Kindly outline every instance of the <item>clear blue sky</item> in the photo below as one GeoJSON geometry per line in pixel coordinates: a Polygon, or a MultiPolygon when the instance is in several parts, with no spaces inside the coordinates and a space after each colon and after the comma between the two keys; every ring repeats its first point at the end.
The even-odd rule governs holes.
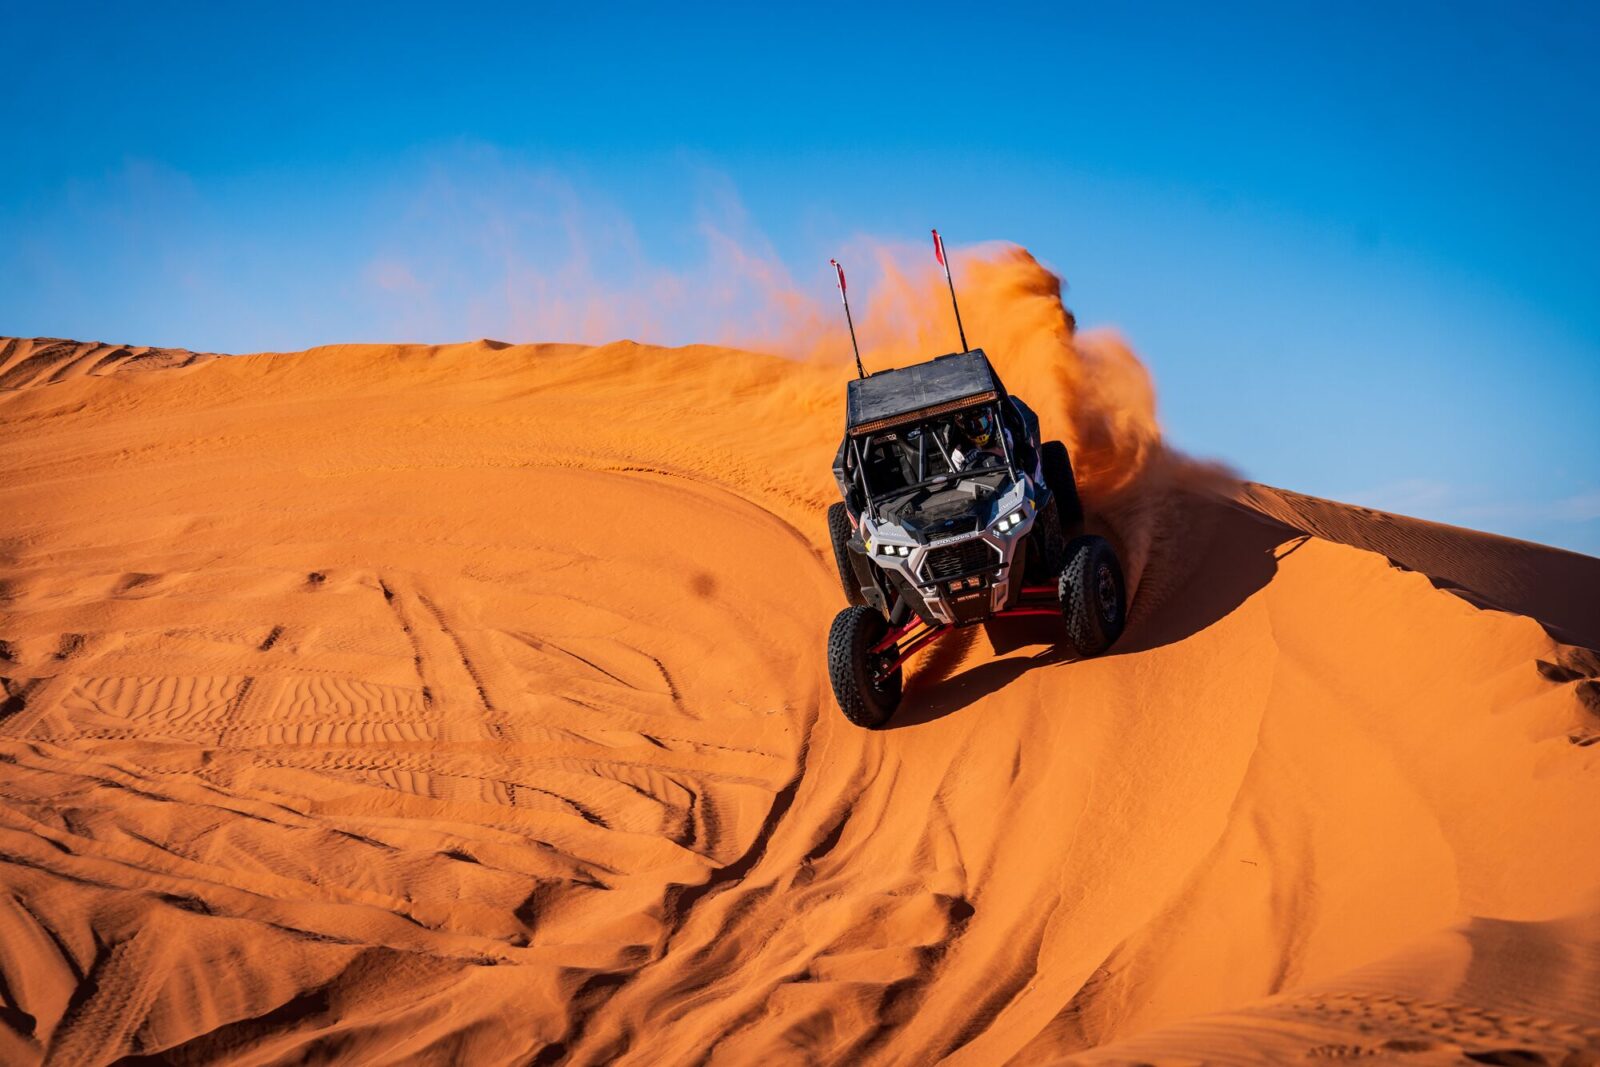
{"type": "MultiPolygon", "coordinates": [[[[506,293],[540,287],[546,311],[599,291],[623,302],[666,272],[736,287],[699,225],[709,216],[826,293],[825,259],[858,234],[920,240],[935,223],[959,243],[998,238],[1023,244],[1065,276],[1081,323],[1120,327],[1152,367],[1171,439],[1277,485],[1600,553],[1600,5],[1429,3],[1245,5],[1212,12],[1207,5],[701,6],[518,5],[487,13],[434,5],[19,5],[0,8],[8,55],[0,118],[9,153],[0,173],[0,331],[243,352],[348,340],[555,339],[583,332],[581,310],[542,321],[506,293]]],[[[699,322],[691,310],[661,320],[645,340],[689,342],[699,322]]]]}

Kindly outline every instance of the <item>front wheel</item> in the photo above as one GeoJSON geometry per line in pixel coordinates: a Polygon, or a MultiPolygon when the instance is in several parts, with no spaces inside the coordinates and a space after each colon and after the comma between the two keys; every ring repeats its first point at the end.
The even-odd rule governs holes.
{"type": "Polygon", "coordinates": [[[901,701],[903,674],[900,666],[887,670],[896,652],[892,648],[885,653],[875,653],[871,650],[888,634],[888,624],[880,613],[868,607],[852,606],[841,611],[832,622],[828,642],[828,668],[835,697],[845,717],[854,724],[871,729],[883,727],[901,701]]]}
{"type": "Polygon", "coordinates": [[[1065,566],[1060,574],[1058,588],[1061,610],[1066,624],[1068,649],[1079,659],[1097,656],[1108,650],[1122,634],[1126,619],[1126,594],[1123,574],[1114,549],[1103,537],[1087,535],[1076,538],[1067,546],[1065,566]]]}

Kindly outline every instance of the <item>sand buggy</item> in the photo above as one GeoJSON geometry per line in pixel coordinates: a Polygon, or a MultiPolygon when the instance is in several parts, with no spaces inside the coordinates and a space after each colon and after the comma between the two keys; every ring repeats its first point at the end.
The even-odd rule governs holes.
{"type": "Polygon", "coordinates": [[[828,509],[829,533],[845,597],[850,605],[833,620],[828,641],[828,668],[838,704],[849,721],[870,729],[883,726],[901,701],[904,664],[914,653],[954,629],[1004,616],[1045,615],[1063,619],[1065,650],[1080,658],[1104,653],[1122,633],[1126,614],[1124,578],[1116,554],[1106,539],[1082,532],[1084,519],[1067,450],[1060,441],[1041,441],[1038,418],[1024,402],[1006,392],[983,350],[970,350],[849,381],[846,434],[834,460],[834,472],[843,500],[828,509]]]}

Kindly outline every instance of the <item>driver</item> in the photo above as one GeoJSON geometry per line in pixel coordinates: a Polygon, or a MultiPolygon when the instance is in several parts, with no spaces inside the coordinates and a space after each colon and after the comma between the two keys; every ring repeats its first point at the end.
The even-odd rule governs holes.
{"type": "MultiPolygon", "coordinates": [[[[954,420],[958,438],[951,453],[958,471],[982,465],[991,465],[991,461],[985,457],[994,457],[1003,461],[1005,452],[998,434],[1005,432],[1002,428],[997,428],[992,412],[986,409],[958,413],[954,420]]],[[[1005,444],[1010,445],[1010,438],[1008,433],[1005,444]]]]}

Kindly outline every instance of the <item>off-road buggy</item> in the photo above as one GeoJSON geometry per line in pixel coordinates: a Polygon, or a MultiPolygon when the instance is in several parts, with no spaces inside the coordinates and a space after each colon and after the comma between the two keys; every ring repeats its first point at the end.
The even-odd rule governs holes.
{"type": "Polygon", "coordinates": [[[1063,619],[1065,650],[1078,658],[1102,654],[1121,635],[1126,615],[1124,578],[1116,554],[1105,538],[1083,533],[1084,518],[1067,449],[1060,441],[1041,441],[1038,417],[1021,399],[1008,394],[982,349],[945,355],[921,364],[865,375],[848,383],[846,429],[833,469],[843,500],[828,509],[829,532],[847,607],[834,618],[828,640],[828,666],[836,699],[848,720],[870,729],[884,726],[902,699],[903,666],[914,653],[951,630],[1003,616],[1046,615],[1063,619]]]}

